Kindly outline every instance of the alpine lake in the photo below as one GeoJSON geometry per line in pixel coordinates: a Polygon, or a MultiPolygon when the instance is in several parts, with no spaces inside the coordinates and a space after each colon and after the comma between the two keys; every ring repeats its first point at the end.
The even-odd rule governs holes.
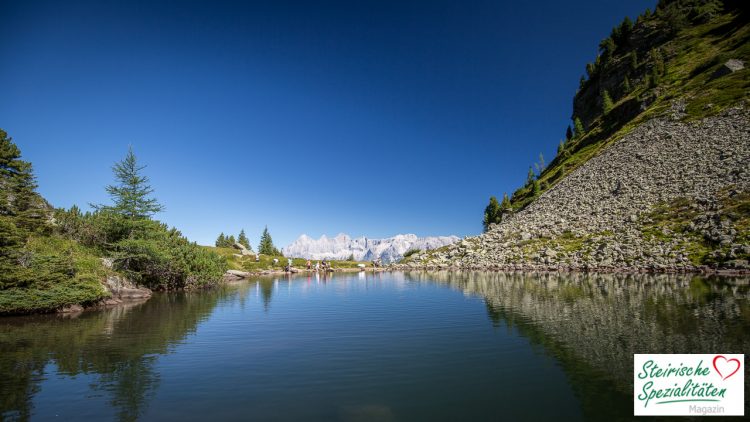
{"type": "Polygon", "coordinates": [[[0,318],[0,420],[76,420],[213,421],[236,420],[285,421],[340,421],[633,420],[633,353],[744,353],[750,350],[750,288],[747,278],[663,275],[444,272],[392,273],[384,272],[256,278],[197,292],[157,293],[148,301],[75,314],[42,315],[0,318]]]}

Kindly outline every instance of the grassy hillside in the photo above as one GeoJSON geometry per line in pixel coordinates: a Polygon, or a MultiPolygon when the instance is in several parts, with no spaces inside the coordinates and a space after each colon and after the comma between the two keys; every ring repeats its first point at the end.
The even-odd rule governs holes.
{"type": "Polygon", "coordinates": [[[522,209],[568,174],[631,131],[634,127],[651,118],[673,112],[675,107],[685,120],[694,120],[719,113],[728,107],[750,98],[750,68],[717,77],[717,72],[728,59],[738,59],[750,67],[750,27],[747,13],[742,13],[736,2],[677,0],[673,1],[661,1],[654,12],[644,12],[634,24],[624,20],[600,45],[600,52],[595,61],[587,66],[587,77],[582,77],[580,87],[574,99],[573,129],[580,122],[577,133],[572,129],[569,138],[562,141],[556,157],[533,179],[512,194],[510,212],[522,209]]]}

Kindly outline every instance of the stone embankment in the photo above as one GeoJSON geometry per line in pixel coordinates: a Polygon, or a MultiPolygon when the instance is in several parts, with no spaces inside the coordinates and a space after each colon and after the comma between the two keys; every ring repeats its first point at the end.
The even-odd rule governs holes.
{"type": "Polygon", "coordinates": [[[743,107],[732,108],[719,115],[692,122],[683,121],[678,104],[671,116],[654,119],[642,124],[578,168],[524,209],[509,216],[482,235],[468,238],[446,248],[415,254],[407,262],[391,267],[395,269],[442,268],[517,270],[572,270],[681,272],[708,271],[749,272],[750,250],[748,227],[750,200],[750,113],[743,107]]]}

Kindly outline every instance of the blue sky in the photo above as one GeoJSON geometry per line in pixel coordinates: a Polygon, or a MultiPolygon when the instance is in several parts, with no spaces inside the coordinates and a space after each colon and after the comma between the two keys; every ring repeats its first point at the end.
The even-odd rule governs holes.
{"type": "Polygon", "coordinates": [[[332,1],[68,1],[0,0],[0,57],[4,58],[0,71],[0,123],[34,165],[40,191],[55,207],[107,202],[104,186],[112,181],[110,168],[132,145],[166,210],[157,216],[199,243],[211,244],[219,232],[236,233],[244,227],[254,244],[266,224],[279,247],[304,233],[315,237],[345,232],[355,236],[383,237],[403,233],[423,235],[468,235],[480,233],[482,212],[490,195],[509,194],[523,182],[529,167],[541,153],[550,160],[569,123],[573,96],[587,61],[594,59],[599,41],[628,14],[633,18],[656,1],[332,1]]]}

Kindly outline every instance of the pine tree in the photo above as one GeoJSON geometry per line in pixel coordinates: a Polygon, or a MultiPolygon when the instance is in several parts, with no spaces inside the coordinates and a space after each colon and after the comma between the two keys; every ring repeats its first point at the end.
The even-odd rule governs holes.
{"type": "Polygon", "coordinates": [[[631,92],[632,91],[632,87],[629,79],[627,75],[624,78],[623,85],[623,89],[626,94],[631,92]]]}
{"type": "Polygon", "coordinates": [[[540,153],[539,156],[539,161],[536,163],[534,165],[536,169],[539,176],[541,176],[542,172],[545,170],[546,166],[545,160],[542,153],[540,153]]]}
{"type": "Polygon", "coordinates": [[[532,186],[532,193],[533,197],[536,197],[540,195],[541,191],[540,184],[538,180],[534,180],[532,186]]]}
{"type": "Polygon", "coordinates": [[[574,135],[576,138],[580,138],[584,133],[584,129],[583,125],[581,121],[578,117],[574,117],[574,135]]]}
{"type": "Polygon", "coordinates": [[[483,224],[484,231],[487,232],[489,229],[491,224],[497,224],[501,221],[502,211],[500,205],[497,200],[496,196],[491,196],[489,202],[484,211],[483,224]]]}
{"type": "Polygon", "coordinates": [[[564,149],[565,145],[564,141],[562,140],[560,140],[557,150],[557,155],[560,155],[564,149]]]}
{"type": "Polygon", "coordinates": [[[584,76],[582,75],[579,80],[579,87],[578,89],[579,91],[583,89],[586,83],[586,80],[584,76]]]}
{"type": "Polygon", "coordinates": [[[226,245],[226,238],[224,233],[222,232],[218,237],[215,243],[215,246],[218,247],[225,247],[226,245]]]}
{"type": "Polygon", "coordinates": [[[505,194],[504,192],[503,199],[500,206],[503,213],[507,212],[512,210],[512,207],[511,202],[506,192],[505,194]]]}
{"type": "Polygon", "coordinates": [[[568,125],[566,132],[566,140],[569,140],[573,138],[573,133],[572,129],[570,125],[568,125]]]}
{"type": "Polygon", "coordinates": [[[630,67],[632,71],[635,71],[637,69],[638,65],[638,61],[637,54],[635,50],[633,50],[630,54],[630,67]]]}
{"type": "Polygon", "coordinates": [[[227,238],[227,247],[233,247],[236,242],[235,236],[231,235],[227,238]]]}
{"type": "Polygon", "coordinates": [[[144,219],[149,218],[154,214],[164,210],[163,206],[154,198],[149,197],[155,190],[148,184],[149,178],[140,174],[145,167],[139,165],[131,147],[122,161],[116,163],[112,168],[117,184],[107,186],[106,190],[114,202],[113,206],[99,205],[94,208],[112,211],[132,219],[144,219]]]}
{"type": "Polygon", "coordinates": [[[536,175],[535,174],[532,167],[530,165],[529,170],[527,177],[526,184],[529,185],[534,181],[536,175]]]}
{"type": "Polygon", "coordinates": [[[35,178],[33,174],[31,163],[21,160],[21,153],[19,149],[5,131],[0,128],[0,214],[11,215],[15,216],[31,208],[33,199],[36,195],[35,191],[36,187],[35,178]]]}
{"type": "Polygon", "coordinates": [[[631,19],[627,16],[626,16],[620,26],[620,30],[622,38],[626,39],[631,35],[633,28],[634,25],[631,19]]]}
{"type": "Polygon", "coordinates": [[[595,64],[593,63],[587,63],[586,68],[586,70],[587,76],[589,80],[593,78],[595,76],[596,68],[595,64]]]}
{"type": "Polygon", "coordinates": [[[268,230],[267,226],[266,226],[261,236],[260,241],[258,248],[258,251],[260,254],[276,256],[281,255],[278,250],[274,245],[270,234],[268,230]]]}
{"type": "Polygon", "coordinates": [[[615,42],[612,37],[608,37],[600,42],[599,47],[602,52],[602,59],[601,59],[603,63],[607,63],[611,60],[614,55],[615,50],[616,46],[615,42]]]}
{"type": "Polygon", "coordinates": [[[602,93],[602,101],[603,111],[604,115],[606,115],[612,110],[613,106],[613,102],[607,90],[603,90],[602,93]]]}
{"type": "Polygon", "coordinates": [[[654,87],[658,85],[662,77],[665,73],[665,65],[663,56],[660,50],[652,48],[650,52],[651,59],[652,63],[651,76],[651,86],[654,87]]]}
{"type": "Polygon", "coordinates": [[[250,250],[252,250],[251,246],[250,248],[250,243],[245,233],[244,229],[241,229],[241,231],[238,236],[237,241],[238,243],[242,245],[246,248],[250,250]]]}
{"type": "Polygon", "coordinates": [[[5,131],[0,129],[0,215],[8,215],[14,217],[14,224],[20,228],[35,231],[46,228],[45,220],[47,215],[42,199],[35,191],[37,186],[31,163],[20,159],[21,155],[20,149],[15,145],[5,131]]]}

